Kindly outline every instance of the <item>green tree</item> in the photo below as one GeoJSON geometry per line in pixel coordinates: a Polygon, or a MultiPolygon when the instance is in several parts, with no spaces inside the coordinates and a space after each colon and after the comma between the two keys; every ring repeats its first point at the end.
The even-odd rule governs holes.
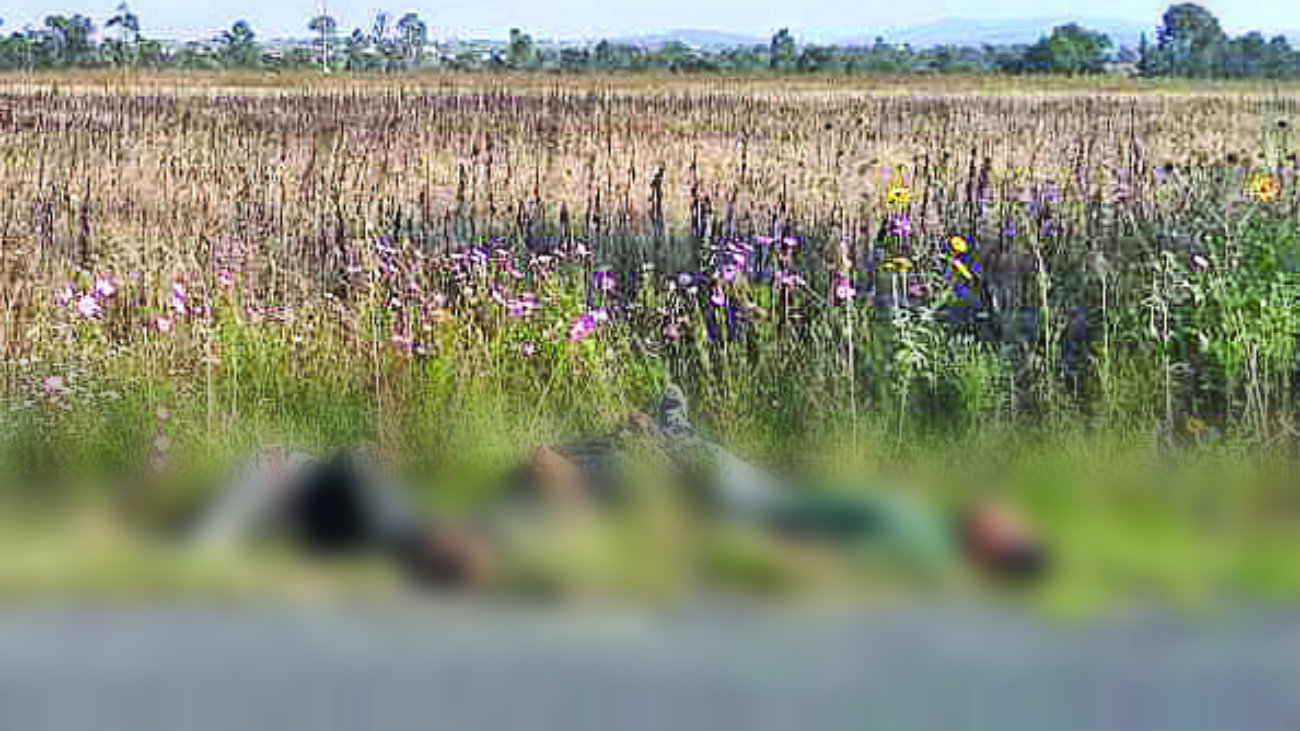
{"type": "Polygon", "coordinates": [[[787,28],[782,28],[774,34],[770,42],[769,57],[769,67],[774,70],[788,70],[794,66],[797,54],[795,41],[787,28]]]}
{"type": "Polygon", "coordinates": [[[1025,52],[1025,67],[1032,72],[1056,73],[1071,75],[1102,72],[1114,45],[1106,34],[1089,30],[1075,23],[1055,27],[1049,37],[1043,37],[1025,52]]]}
{"type": "Polygon", "coordinates": [[[255,67],[261,64],[261,51],[254,32],[249,23],[243,20],[239,20],[232,25],[231,29],[223,33],[220,39],[218,55],[224,64],[231,67],[246,68],[255,67]]]}
{"type": "Polygon", "coordinates": [[[530,64],[534,61],[536,54],[532,37],[517,28],[512,28],[510,32],[509,45],[507,55],[507,63],[514,68],[521,68],[530,64]]]}
{"type": "Polygon", "coordinates": [[[328,70],[332,59],[331,51],[333,41],[337,28],[336,20],[327,14],[323,14],[313,17],[308,24],[308,29],[318,34],[319,40],[319,61],[323,70],[328,70]]]}
{"type": "Polygon", "coordinates": [[[1172,6],[1163,14],[1161,27],[1157,31],[1158,52],[1163,56],[1161,63],[1172,74],[1199,78],[1222,75],[1226,41],[1226,37],[1216,17],[1202,6],[1191,3],[1184,3],[1172,6]]]}
{"type": "Polygon", "coordinates": [[[76,65],[85,63],[92,60],[94,49],[91,39],[94,31],[93,22],[87,17],[77,14],[71,16],[55,15],[45,17],[46,30],[42,35],[41,56],[59,65],[76,65]]]}
{"type": "Polygon", "coordinates": [[[138,16],[131,11],[127,3],[123,2],[117,5],[115,14],[105,24],[106,29],[116,28],[118,36],[111,44],[109,50],[110,56],[117,65],[133,65],[139,61],[140,27],[138,16]]]}
{"type": "Polygon", "coordinates": [[[427,24],[414,12],[403,15],[396,27],[401,39],[404,59],[410,64],[419,65],[423,59],[424,49],[427,42],[428,30],[427,24]]]}

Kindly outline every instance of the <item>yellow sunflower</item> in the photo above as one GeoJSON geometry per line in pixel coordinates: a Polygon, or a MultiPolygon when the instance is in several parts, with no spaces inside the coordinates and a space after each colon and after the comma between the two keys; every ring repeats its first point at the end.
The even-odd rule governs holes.
{"type": "Polygon", "coordinates": [[[1266,172],[1261,172],[1251,177],[1247,184],[1247,194],[1252,198],[1261,202],[1275,202],[1281,195],[1281,183],[1276,176],[1266,172]]]}
{"type": "Polygon", "coordinates": [[[910,189],[906,186],[902,185],[896,185],[889,189],[887,195],[887,201],[891,204],[905,205],[911,202],[912,198],[910,189]]]}

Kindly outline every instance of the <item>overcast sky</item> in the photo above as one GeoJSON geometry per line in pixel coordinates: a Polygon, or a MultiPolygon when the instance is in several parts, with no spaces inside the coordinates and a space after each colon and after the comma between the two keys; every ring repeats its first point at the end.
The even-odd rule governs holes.
{"type": "MultiPolygon", "coordinates": [[[[870,36],[882,30],[958,18],[1012,18],[1079,17],[1127,20],[1154,27],[1170,0],[912,0],[902,3],[891,0],[419,0],[415,4],[385,6],[385,0],[325,0],[326,7],[342,28],[369,27],[377,9],[387,8],[394,18],[409,10],[417,12],[431,25],[434,37],[504,37],[511,26],[523,27],[537,37],[579,38],[639,34],[682,28],[719,30],[763,36],[782,26],[801,34],[828,37],[870,36]]],[[[249,21],[261,37],[306,36],[306,21],[315,11],[317,0],[229,0],[225,2],[198,2],[191,0],[136,0],[130,5],[141,18],[144,32],[160,37],[208,37],[241,18],[249,21]]],[[[1300,29],[1300,11],[1295,0],[1221,0],[1204,3],[1230,32],[1251,29],[1279,31],[1300,29]]],[[[118,0],[6,0],[0,8],[0,18],[9,32],[33,24],[51,12],[88,14],[101,26],[118,0]]]]}

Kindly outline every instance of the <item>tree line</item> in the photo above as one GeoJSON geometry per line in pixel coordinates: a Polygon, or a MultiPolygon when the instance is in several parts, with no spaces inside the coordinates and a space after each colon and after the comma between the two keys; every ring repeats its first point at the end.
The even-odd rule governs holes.
{"type": "Polygon", "coordinates": [[[893,44],[878,36],[874,43],[850,46],[799,44],[787,28],[776,31],[769,44],[704,50],[673,40],[653,48],[605,40],[592,44],[544,44],[516,27],[504,43],[470,42],[430,44],[428,23],[413,12],[394,20],[386,11],[377,14],[371,27],[343,32],[331,15],[312,16],[304,27],[313,34],[311,42],[271,45],[263,43],[248,22],[242,19],[214,38],[174,44],[143,37],[139,17],[123,2],[105,22],[98,41],[93,20],[81,14],[47,16],[41,27],[29,27],[0,38],[0,70],[84,68],[278,69],[317,68],[326,71],[395,71],[437,67],[462,70],[621,71],[836,73],[984,73],[1077,75],[1115,73],[1153,77],[1300,79],[1300,54],[1283,35],[1267,38],[1258,31],[1230,37],[1210,11],[1194,3],[1169,6],[1151,37],[1145,34],[1136,48],[1117,46],[1107,34],[1073,23],[1057,26],[1033,44],[989,45],[945,45],[922,48],[893,44]]]}

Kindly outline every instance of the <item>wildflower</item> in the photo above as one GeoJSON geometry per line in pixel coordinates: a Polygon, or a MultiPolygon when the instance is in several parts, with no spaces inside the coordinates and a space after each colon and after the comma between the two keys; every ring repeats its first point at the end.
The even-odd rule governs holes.
{"type": "Polygon", "coordinates": [[[223,269],[218,272],[217,277],[217,281],[220,288],[224,290],[230,289],[234,283],[234,275],[228,270],[223,269]]]}
{"type": "Polygon", "coordinates": [[[77,312],[83,319],[88,320],[96,319],[102,314],[103,308],[95,297],[91,294],[84,294],[77,299],[76,306],[77,312]]]}
{"type": "Polygon", "coordinates": [[[911,236],[912,232],[912,223],[910,217],[904,213],[890,218],[890,234],[898,237],[905,238],[911,236]]]}
{"type": "Polygon", "coordinates": [[[174,321],[170,318],[164,316],[160,316],[155,320],[154,324],[159,334],[167,335],[173,332],[174,328],[174,321]]]}
{"type": "Polygon", "coordinates": [[[968,252],[970,247],[969,242],[964,238],[960,236],[952,236],[949,240],[950,247],[953,253],[960,255],[968,252]]]}
{"type": "Polygon", "coordinates": [[[910,203],[912,199],[911,191],[907,186],[901,185],[895,185],[890,188],[887,193],[887,202],[891,204],[901,205],[905,205],[910,203]]]}
{"type": "Polygon", "coordinates": [[[614,272],[610,271],[597,271],[593,273],[593,282],[596,289],[602,292],[610,292],[614,290],[616,286],[616,276],[614,272]]]}
{"type": "Polygon", "coordinates": [[[62,376],[51,376],[43,379],[42,384],[43,389],[48,397],[52,399],[57,399],[70,393],[67,383],[66,378],[62,376]]]}
{"type": "Polygon", "coordinates": [[[1281,181],[1275,176],[1266,172],[1261,172],[1251,177],[1247,183],[1246,191],[1248,196],[1259,202],[1273,202],[1279,199],[1281,192],[1281,181]]]}
{"type": "Polygon", "coordinates": [[[722,267],[720,274],[723,281],[729,283],[734,283],[739,276],[740,270],[735,266],[729,264],[722,267]]]}
{"type": "Polygon", "coordinates": [[[526,341],[519,344],[520,354],[525,358],[530,358],[536,353],[537,347],[536,343],[532,341],[526,341]]]}
{"type": "Polygon", "coordinates": [[[72,284],[68,284],[55,293],[55,302],[57,306],[62,307],[69,306],[76,296],[76,290],[72,284]]]}
{"type": "Polygon", "coordinates": [[[182,316],[186,313],[187,307],[187,291],[183,283],[179,281],[174,281],[172,287],[172,296],[171,301],[172,307],[178,316],[182,316]]]}
{"type": "Polygon", "coordinates": [[[839,303],[846,303],[852,300],[855,295],[855,290],[851,281],[846,277],[841,277],[838,282],[835,288],[835,300],[839,303]]]}
{"type": "Polygon", "coordinates": [[[915,300],[925,300],[931,293],[931,288],[929,284],[919,279],[910,284],[908,288],[908,293],[911,298],[915,300]]]}
{"type": "Polygon", "coordinates": [[[727,299],[725,293],[721,287],[715,287],[710,294],[710,302],[715,306],[721,307],[727,305],[727,299]]]}
{"type": "Polygon", "coordinates": [[[569,329],[568,340],[571,342],[583,342],[595,331],[596,323],[594,316],[590,313],[586,313],[575,320],[571,325],[569,329]]]}
{"type": "Polygon", "coordinates": [[[1007,238],[1015,238],[1018,234],[1018,230],[1016,222],[1014,219],[1009,217],[1006,222],[1004,229],[1004,236],[1007,238]]]}
{"type": "Polygon", "coordinates": [[[102,275],[96,279],[95,290],[95,294],[102,299],[106,300],[111,298],[117,293],[117,286],[110,275],[102,275]]]}
{"type": "Polygon", "coordinates": [[[536,298],[532,293],[526,293],[518,298],[512,298],[507,303],[507,309],[508,315],[511,319],[520,320],[528,318],[538,306],[536,298]]]}
{"type": "Polygon", "coordinates": [[[775,273],[774,278],[777,288],[782,289],[792,289],[806,284],[805,279],[799,274],[780,270],[775,273]]]}

